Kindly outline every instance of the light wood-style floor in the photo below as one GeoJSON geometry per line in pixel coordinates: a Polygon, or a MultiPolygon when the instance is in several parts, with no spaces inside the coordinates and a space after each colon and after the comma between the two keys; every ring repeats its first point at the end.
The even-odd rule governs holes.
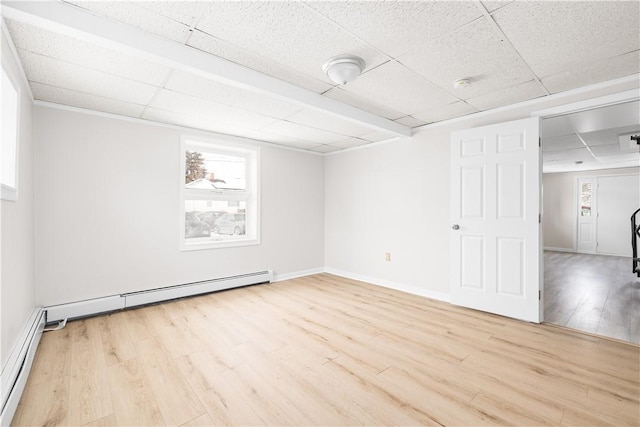
{"type": "Polygon", "coordinates": [[[544,257],[545,267],[545,321],[551,323],[587,332],[640,344],[640,278],[631,272],[631,258],[624,257],[545,251],[544,257]]]}
{"type": "Polygon", "coordinates": [[[13,424],[18,425],[453,425],[639,425],[640,347],[551,326],[528,324],[325,274],[293,280],[227,291],[71,322],[63,330],[45,333],[13,424]]]}

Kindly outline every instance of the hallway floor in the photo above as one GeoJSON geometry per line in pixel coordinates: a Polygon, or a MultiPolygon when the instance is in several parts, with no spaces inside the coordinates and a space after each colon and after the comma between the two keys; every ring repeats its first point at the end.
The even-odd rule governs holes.
{"type": "Polygon", "coordinates": [[[631,272],[631,258],[599,255],[544,251],[545,273],[545,322],[600,335],[640,344],[640,278],[631,272]]]}

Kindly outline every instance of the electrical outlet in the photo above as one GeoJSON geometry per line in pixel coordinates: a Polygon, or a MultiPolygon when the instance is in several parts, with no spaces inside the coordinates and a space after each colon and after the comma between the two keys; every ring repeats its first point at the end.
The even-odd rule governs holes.
{"type": "Polygon", "coordinates": [[[391,261],[391,254],[390,252],[386,252],[385,255],[385,260],[387,261],[391,261]]]}

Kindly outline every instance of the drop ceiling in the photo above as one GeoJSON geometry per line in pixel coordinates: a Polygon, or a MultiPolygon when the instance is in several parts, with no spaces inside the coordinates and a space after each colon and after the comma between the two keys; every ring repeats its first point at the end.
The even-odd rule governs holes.
{"type": "MultiPolygon", "coordinates": [[[[2,14],[36,100],[245,137],[323,154],[410,134],[411,128],[639,73],[640,69],[640,2],[394,1],[216,1],[212,2],[184,1],[86,1],[18,2],[2,1],[2,14]],[[361,77],[344,86],[333,84],[322,71],[322,64],[332,56],[347,53],[358,55],[367,62],[361,77]],[[455,90],[452,81],[469,77],[472,85],[455,90]],[[165,56],[146,51],[145,45],[166,51],[165,56]]],[[[560,162],[564,150],[588,162],[585,145],[579,146],[573,136],[578,134],[586,141],[611,141],[609,136],[577,127],[578,132],[550,136],[545,144],[545,160],[560,162]]],[[[594,143],[593,156],[625,155],[630,153],[611,151],[613,143],[594,143]]],[[[616,131],[630,130],[624,125],[616,131]]]]}
{"type": "Polygon", "coordinates": [[[631,136],[640,135],[640,101],[633,101],[542,119],[543,172],[547,173],[573,171],[636,167],[640,166],[640,146],[635,141],[631,140],[631,136]]]}

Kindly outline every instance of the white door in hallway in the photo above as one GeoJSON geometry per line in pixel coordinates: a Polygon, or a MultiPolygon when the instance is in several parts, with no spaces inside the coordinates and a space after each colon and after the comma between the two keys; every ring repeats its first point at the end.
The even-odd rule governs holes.
{"type": "Polygon", "coordinates": [[[452,261],[451,270],[451,297],[454,304],[534,322],[541,321],[539,297],[541,255],[539,218],[541,178],[538,117],[455,132],[451,135],[451,183],[452,187],[451,232],[452,261]]]}
{"type": "Polygon", "coordinates": [[[631,224],[630,220],[631,214],[640,207],[640,175],[605,176],[598,178],[597,183],[598,204],[597,229],[597,253],[632,257],[631,240],[631,224]]]}

